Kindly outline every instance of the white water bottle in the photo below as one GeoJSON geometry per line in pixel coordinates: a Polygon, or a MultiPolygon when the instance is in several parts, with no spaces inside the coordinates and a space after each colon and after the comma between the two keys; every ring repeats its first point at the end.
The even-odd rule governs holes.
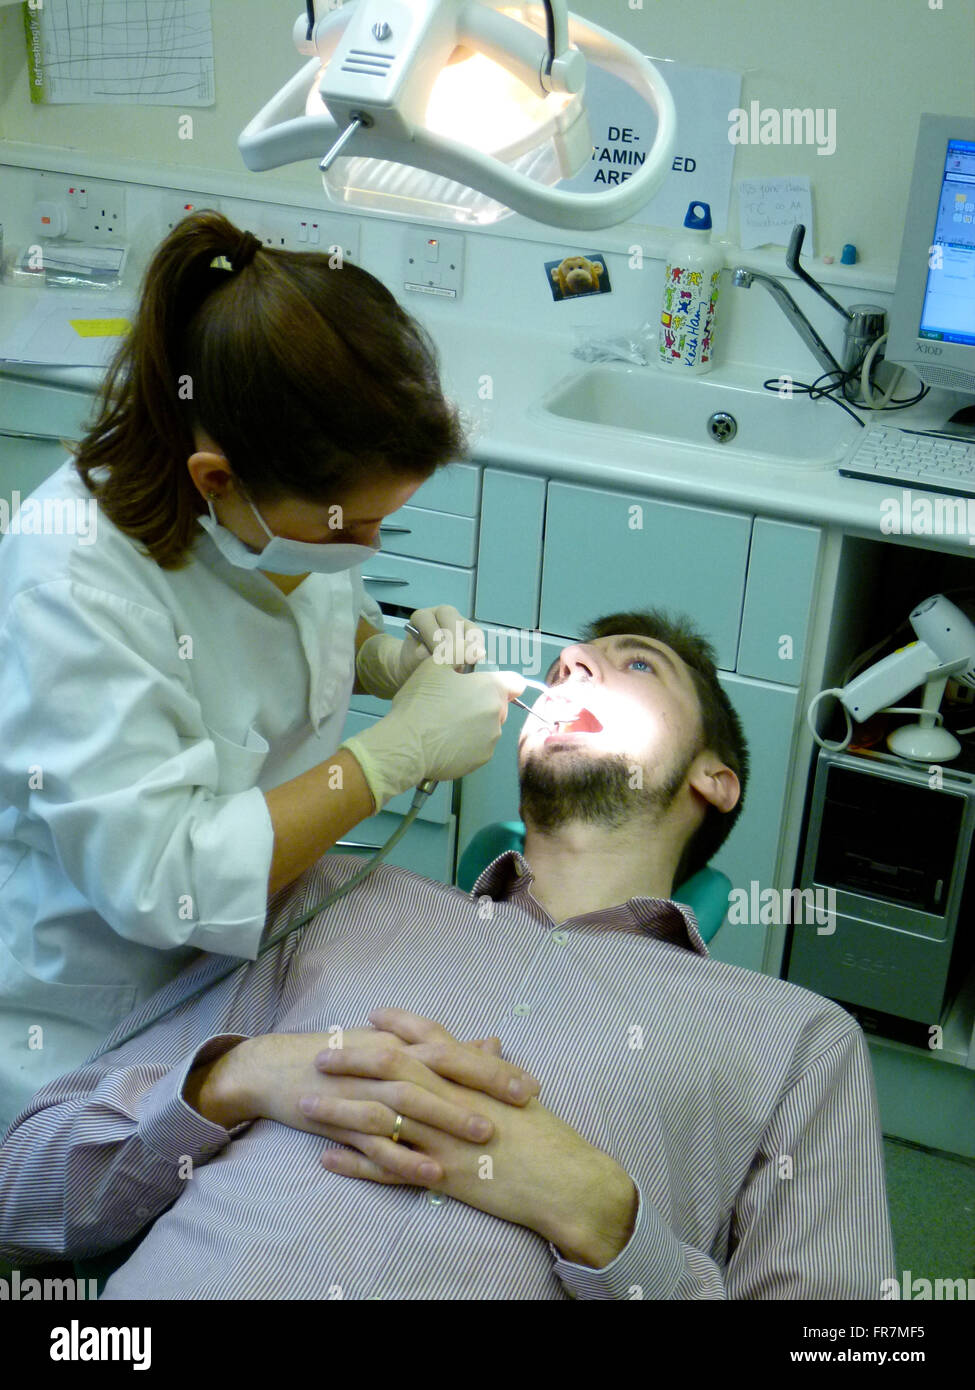
{"type": "Polygon", "coordinates": [[[673,249],[667,259],[658,338],[658,358],[661,365],[684,374],[701,374],[711,369],[713,349],[716,305],[719,292],[720,273],[724,263],[723,254],[711,245],[711,221],[709,204],[700,202],[691,202],[684,220],[685,234],[673,249]]]}

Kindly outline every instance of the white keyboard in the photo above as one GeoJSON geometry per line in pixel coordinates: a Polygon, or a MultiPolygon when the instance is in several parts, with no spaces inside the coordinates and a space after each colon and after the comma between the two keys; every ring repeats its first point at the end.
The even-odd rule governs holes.
{"type": "Polygon", "coordinates": [[[874,425],[863,430],[839,467],[840,475],[945,493],[975,497],[975,441],[941,434],[927,434],[914,431],[874,425]]]}

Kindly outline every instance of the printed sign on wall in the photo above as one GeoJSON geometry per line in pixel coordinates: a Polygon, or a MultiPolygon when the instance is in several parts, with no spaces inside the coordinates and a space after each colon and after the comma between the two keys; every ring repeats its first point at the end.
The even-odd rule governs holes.
{"type": "MultiPolygon", "coordinates": [[[[677,113],[677,141],[669,172],[654,196],[630,220],[667,227],[681,228],[690,200],[704,201],[710,204],[714,235],[719,236],[726,231],[735,148],[729,139],[729,113],[740,105],[742,74],[723,70],[687,66],[668,60],[653,60],[671,90],[677,113]]],[[[629,179],[639,170],[652,144],[657,125],[652,110],[625,82],[592,65],[587,70],[586,97],[594,149],[589,165],[559,187],[567,190],[599,193],[629,179]]]]}

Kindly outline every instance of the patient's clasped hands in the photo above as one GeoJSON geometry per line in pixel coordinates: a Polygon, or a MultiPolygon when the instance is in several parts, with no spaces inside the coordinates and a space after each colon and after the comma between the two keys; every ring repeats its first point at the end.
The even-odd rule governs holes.
{"type": "MultiPolygon", "coordinates": [[[[195,1104],[207,1117],[228,1128],[262,1117],[330,1138],[339,1129],[367,1138],[391,1136],[397,1114],[444,1129],[476,1144],[490,1137],[494,1126],[481,1114],[481,1128],[469,1128],[479,1118],[476,1110],[446,1098],[436,1082],[449,1077],[476,1092],[487,1092],[518,1105],[539,1092],[539,1083],[500,1058],[500,1042],[463,1044],[444,1033],[445,1042],[409,1044],[394,1033],[366,1027],[315,1034],[266,1034],[244,1041],[204,1070],[210,1072],[195,1104]],[[512,1083],[520,1088],[517,1096],[510,1091],[512,1083]]],[[[392,1173],[412,1182],[421,1182],[419,1157],[405,1146],[391,1149],[392,1173]]],[[[469,1103],[480,1099],[471,1093],[469,1103]]]]}
{"type": "Polygon", "coordinates": [[[598,1266],[608,1263],[629,1239],[636,1213],[636,1189],[623,1169],[537,1101],[538,1082],[501,1058],[498,1039],[462,1044],[435,1022],[395,1008],[372,1012],[373,1029],[343,1030],[340,1047],[334,1034],[272,1034],[249,1039],[190,1076],[184,1095],[208,1118],[229,1128],[248,1120],[266,1118],[332,1139],[347,1148],[326,1150],[321,1161],[332,1173],[383,1183],[424,1186],[535,1231],[552,1241],[567,1259],[598,1266]],[[403,1116],[397,1143],[392,1138],[397,1115],[403,1116]]]}

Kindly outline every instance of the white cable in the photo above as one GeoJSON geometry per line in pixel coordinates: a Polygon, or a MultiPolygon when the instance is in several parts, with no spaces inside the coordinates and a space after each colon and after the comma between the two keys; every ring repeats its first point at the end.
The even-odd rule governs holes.
{"type": "MultiPolygon", "coordinates": [[[[832,752],[844,752],[852,740],[853,724],[849,711],[843,705],[843,710],[846,721],[846,733],[842,742],[838,743],[823,739],[815,728],[814,711],[819,701],[829,694],[840,698],[844,691],[839,688],[828,688],[820,692],[812,699],[807,710],[807,724],[815,742],[822,748],[832,752]]],[[[928,710],[922,708],[891,706],[875,712],[890,714],[905,714],[932,717],[942,726],[945,720],[941,712],[928,710]]]]}
{"type": "Polygon", "coordinates": [[[853,729],[852,721],[848,710],[843,706],[847,726],[845,738],[841,744],[822,739],[815,726],[813,714],[818,702],[828,695],[833,695],[839,698],[843,693],[840,688],[830,688],[822,691],[813,698],[809,705],[807,712],[807,724],[814,739],[818,746],[833,752],[843,752],[848,747],[852,737],[853,729]]]}
{"type": "Polygon", "coordinates": [[[867,409],[879,410],[885,408],[891,401],[904,373],[904,367],[898,367],[886,391],[879,397],[874,394],[870,376],[875,358],[879,350],[886,341],[889,334],[885,333],[874,342],[864,357],[861,369],[860,386],[860,401],[856,403],[867,409]]]}
{"type": "Polygon", "coordinates": [[[902,714],[914,714],[926,717],[932,717],[942,726],[945,720],[941,711],[935,711],[912,707],[885,707],[877,713],[902,714]]]}

